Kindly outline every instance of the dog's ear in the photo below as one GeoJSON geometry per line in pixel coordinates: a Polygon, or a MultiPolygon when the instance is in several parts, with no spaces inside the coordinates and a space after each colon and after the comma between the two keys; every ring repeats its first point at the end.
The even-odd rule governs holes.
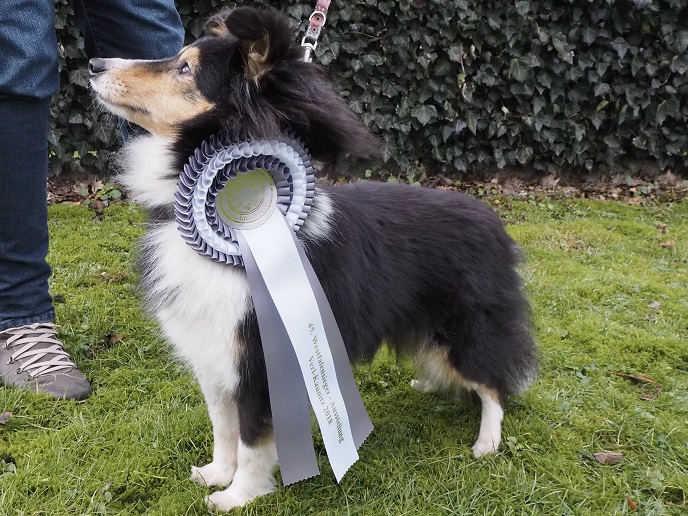
{"type": "Polygon", "coordinates": [[[204,33],[212,36],[223,37],[231,35],[225,21],[231,11],[228,7],[223,9],[209,18],[204,26],[204,33]]]}
{"type": "Polygon", "coordinates": [[[246,7],[241,7],[230,10],[226,10],[212,17],[206,25],[206,32],[219,36],[231,35],[241,41],[243,54],[245,59],[247,72],[250,79],[256,82],[276,63],[286,55],[292,45],[292,41],[294,32],[285,16],[275,10],[246,7]]]}

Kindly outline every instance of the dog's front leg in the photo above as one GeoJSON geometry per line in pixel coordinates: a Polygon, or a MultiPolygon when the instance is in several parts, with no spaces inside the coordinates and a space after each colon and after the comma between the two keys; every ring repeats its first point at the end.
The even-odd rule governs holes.
{"type": "Polygon", "coordinates": [[[249,446],[240,439],[238,449],[238,467],[231,486],[225,490],[214,493],[205,499],[209,509],[215,511],[228,511],[246,504],[255,498],[273,492],[275,487],[274,472],[277,462],[277,457],[274,439],[270,436],[254,446],[249,446]]]}
{"type": "Polygon", "coordinates": [[[207,502],[210,509],[226,511],[244,505],[256,497],[272,492],[275,487],[274,471],[277,465],[277,456],[274,438],[266,374],[260,342],[259,338],[247,336],[257,332],[257,324],[251,333],[250,329],[243,331],[245,341],[244,346],[245,352],[238,366],[240,372],[240,380],[235,393],[240,429],[237,458],[237,469],[231,486],[223,491],[217,492],[208,497],[207,502]]]}
{"type": "Polygon", "coordinates": [[[198,375],[199,381],[205,398],[212,424],[214,441],[212,462],[202,467],[191,466],[191,480],[209,486],[227,486],[233,481],[237,467],[237,456],[239,436],[239,420],[237,406],[232,394],[225,391],[220,387],[207,381],[203,381],[205,375],[198,375]]]}

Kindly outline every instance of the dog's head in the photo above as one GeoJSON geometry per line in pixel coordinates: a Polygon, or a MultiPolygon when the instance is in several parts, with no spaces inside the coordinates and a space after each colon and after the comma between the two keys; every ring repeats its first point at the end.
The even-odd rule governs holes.
{"type": "Polygon", "coordinates": [[[303,61],[304,52],[302,47],[293,43],[293,33],[286,18],[276,11],[244,7],[222,12],[212,17],[206,25],[206,35],[183,49],[173,58],[156,61],[109,59],[92,59],[89,65],[91,85],[100,104],[113,113],[142,127],[154,134],[195,145],[223,128],[233,137],[270,138],[289,128],[304,139],[315,158],[330,160],[343,152],[358,156],[367,156],[375,152],[375,140],[322,75],[317,65],[303,61]]]}

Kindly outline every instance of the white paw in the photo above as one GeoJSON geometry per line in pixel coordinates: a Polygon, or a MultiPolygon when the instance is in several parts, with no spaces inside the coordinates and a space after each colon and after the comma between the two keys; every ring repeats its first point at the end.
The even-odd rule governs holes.
{"type": "Polygon", "coordinates": [[[430,393],[435,391],[435,389],[431,383],[427,381],[419,379],[412,379],[410,383],[412,388],[416,391],[426,393],[430,393]]]}
{"type": "Polygon", "coordinates": [[[216,492],[205,498],[208,509],[213,512],[225,512],[233,510],[235,508],[243,506],[258,496],[272,492],[272,489],[257,493],[253,490],[245,489],[239,486],[233,485],[224,490],[216,492]]]}
{"type": "Polygon", "coordinates": [[[472,451],[475,458],[479,458],[486,455],[496,453],[499,443],[491,439],[479,439],[472,448],[472,451]]]}
{"type": "Polygon", "coordinates": [[[250,498],[244,497],[240,497],[229,494],[225,490],[214,493],[211,495],[204,498],[209,511],[214,512],[227,512],[244,505],[250,500],[250,498]]]}
{"type": "Polygon", "coordinates": [[[231,483],[237,467],[223,467],[214,462],[213,462],[201,467],[192,466],[190,479],[193,481],[206,486],[226,486],[231,483]]]}

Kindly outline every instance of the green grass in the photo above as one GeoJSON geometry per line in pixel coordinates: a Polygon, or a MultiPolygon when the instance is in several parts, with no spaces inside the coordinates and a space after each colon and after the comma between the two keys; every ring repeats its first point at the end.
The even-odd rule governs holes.
{"type": "MultiPolygon", "coordinates": [[[[626,497],[637,503],[637,514],[685,514],[688,509],[688,202],[645,207],[581,200],[532,203],[503,201],[499,208],[511,234],[524,246],[528,259],[522,270],[532,303],[541,361],[541,375],[528,392],[507,402],[503,445],[498,456],[476,461],[469,452],[479,425],[479,408],[472,398],[421,394],[410,389],[411,365],[382,353],[371,366],[359,367],[355,374],[376,429],[361,450],[361,458],[338,486],[326,461],[321,440],[316,439],[322,473],[319,477],[279,490],[238,512],[246,515],[357,514],[361,515],[438,514],[624,514],[633,512],[626,497]],[[654,400],[642,400],[654,387],[613,373],[642,374],[661,384],[662,391],[654,400]],[[591,454],[604,450],[624,453],[624,460],[618,465],[598,465],[591,454]],[[657,228],[666,223],[666,235],[657,228]]],[[[155,325],[140,312],[132,269],[133,243],[143,230],[143,219],[137,208],[125,204],[110,206],[99,221],[85,208],[57,206],[50,209],[52,281],[62,336],[77,362],[93,383],[94,395],[84,403],[63,402],[0,387],[0,410],[14,414],[0,432],[0,502],[0,515],[146,514],[157,515],[207,514],[202,498],[210,491],[187,480],[190,465],[209,462],[212,446],[211,429],[202,397],[192,377],[172,359],[155,325]],[[123,341],[112,344],[107,335],[122,334],[123,341]]]]}

